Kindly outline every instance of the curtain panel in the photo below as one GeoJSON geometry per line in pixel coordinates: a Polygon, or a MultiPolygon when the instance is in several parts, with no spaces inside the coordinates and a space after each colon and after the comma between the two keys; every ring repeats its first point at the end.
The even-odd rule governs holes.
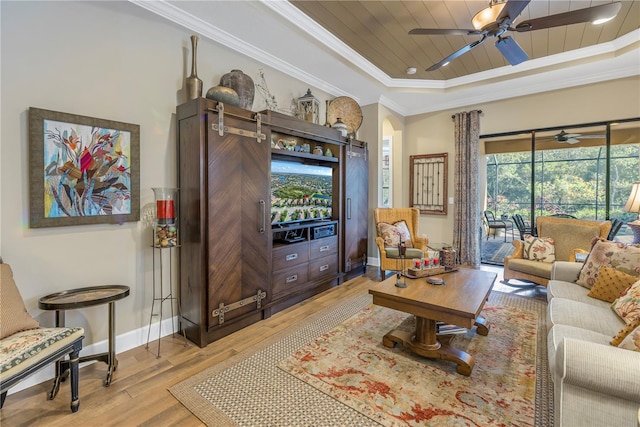
{"type": "Polygon", "coordinates": [[[455,160],[455,169],[454,178],[455,182],[454,227],[453,243],[459,255],[460,264],[478,268],[481,260],[480,247],[481,220],[478,204],[479,193],[478,184],[479,154],[479,119],[480,111],[473,111],[454,114],[455,160]]]}

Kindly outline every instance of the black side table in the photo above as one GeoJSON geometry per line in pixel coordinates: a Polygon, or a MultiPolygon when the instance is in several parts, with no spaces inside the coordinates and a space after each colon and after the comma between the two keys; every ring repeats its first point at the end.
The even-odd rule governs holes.
{"type": "MultiPolygon", "coordinates": [[[[102,285],[68,290],[44,296],[39,299],[39,308],[45,310],[55,310],[55,327],[65,327],[65,310],[76,309],[109,303],[108,326],[109,330],[108,343],[108,352],[99,354],[79,357],[79,363],[95,360],[107,363],[108,371],[104,384],[105,388],[110,385],[113,373],[116,369],[118,364],[115,349],[115,302],[128,296],[130,292],[129,286],[119,285],[102,285]]],[[[59,390],[60,382],[64,380],[69,372],[69,361],[63,360],[56,363],[56,377],[48,399],[53,399],[59,390]]]]}

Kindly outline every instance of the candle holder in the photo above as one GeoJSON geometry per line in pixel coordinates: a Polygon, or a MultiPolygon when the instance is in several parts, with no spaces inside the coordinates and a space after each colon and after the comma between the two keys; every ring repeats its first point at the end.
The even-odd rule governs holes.
{"type": "Polygon", "coordinates": [[[161,247],[159,248],[178,246],[178,241],[177,237],[178,233],[176,223],[176,209],[175,211],[176,202],[177,188],[152,188],[156,201],[156,217],[154,227],[154,247],[161,247]]]}
{"type": "Polygon", "coordinates": [[[399,267],[400,267],[396,273],[396,282],[395,286],[401,288],[406,288],[407,284],[405,280],[405,268],[406,248],[405,243],[401,241],[398,245],[398,259],[400,263],[399,267]]]}

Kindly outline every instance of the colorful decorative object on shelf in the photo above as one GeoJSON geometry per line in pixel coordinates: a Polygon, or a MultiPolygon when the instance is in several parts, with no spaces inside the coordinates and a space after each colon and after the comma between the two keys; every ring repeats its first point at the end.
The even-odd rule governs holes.
{"type": "Polygon", "coordinates": [[[312,123],[319,124],[319,116],[320,112],[319,107],[320,104],[318,99],[312,94],[310,89],[308,89],[305,95],[297,99],[298,118],[312,123]]]}
{"type": "Polygon", "coordinates": [[[186,88],[188,100],[196,99],[202,97],[202,87],[203,83],[201,79],[198,78],[197,73],[197,66],[196,62],[197,52],[197,44],[198,38],[195,34],[191,36],[192,51],[191,74],[190,76],[186,78],[186,88]]]}
{"type": "Polygon", "coordinates": [[[177,246],[178,242],[177,237],[176,214],[175,208],[176,202],[177,188],[153,188],[154,194],[156,201],[156,220],[154,226],[154,247],[170,247],[177,246]]]}
{"type": "Polygon", "coordinates": [[[239,98],[239,107],[249,110],[252,109],[255,92],[255,86],[252,78],[244,73],[240,70],[234,69],[222,76],[219,85],[235,90],[239,98]]]}

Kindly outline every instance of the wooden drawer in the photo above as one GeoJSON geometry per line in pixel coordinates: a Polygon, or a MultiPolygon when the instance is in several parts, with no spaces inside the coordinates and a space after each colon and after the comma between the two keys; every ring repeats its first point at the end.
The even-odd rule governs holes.
{"type": "Polygon", "coordinates": [[[304,263],[294,267],[274,273],[272,279],[272,292],[274,298],[278,298],[280,295],[295,291],[297,286],[305,284],[308,280],[308,264],[304,263]]]}
{"type": "Polygon", "coordinates": [[[333,236],[315,240],[310,241],[310,254],[309,258],[312,260],[328,256],[328,255],[337,253],[337,245],[338,241],[337,236],[333,236]]]}
{"type": "Polygon", "coordinates": [[[272,254],[272,269],[275,271],[308,262],[309,258],[309,242],[304,242],[286,245],[281,246],[273,249],[272,254]]]}
{"type": "Polygon", "coordinates": [[[309,280],[312,280],[330,275],[334,275],[337,274],[338,266],[338,262],[337,255],[333,254],[326,257],[321,258],[309,261],[309,280]]]}

